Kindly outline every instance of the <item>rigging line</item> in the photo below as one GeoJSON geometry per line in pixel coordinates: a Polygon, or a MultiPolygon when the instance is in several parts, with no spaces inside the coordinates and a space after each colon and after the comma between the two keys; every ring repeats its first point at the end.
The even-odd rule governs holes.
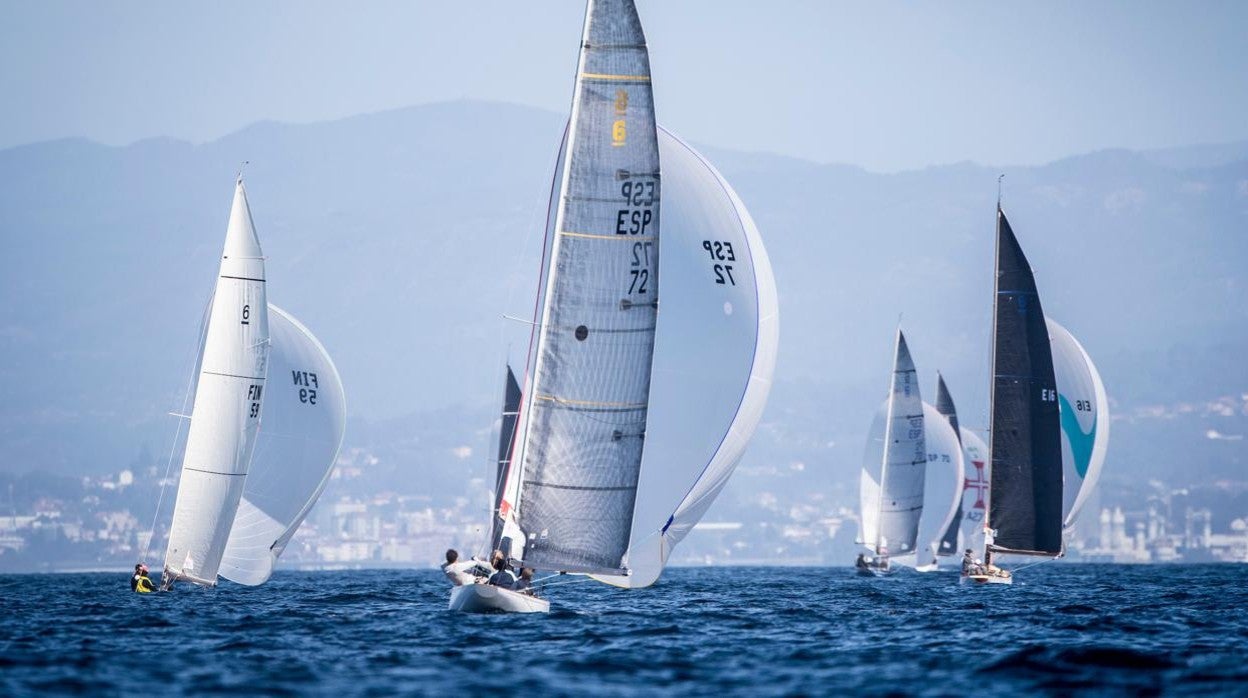
{"type": "MultiPolygon", "coordinates": [[[[179,418],[167,462],[165,473],[161,481],[157,504],[149,532],[140,557],[140,562],[145,564],[155,533],[155,529],[168,485],[172,464],[178,445],[183,421],[190,421],[179,418]]],[[[212,294],[205,306],[195,354],[199,353],[204,345],[208,329],[210,308],[213,301],[211,296],[215,294],[215,282],[212,294]]],[[[198,372],[192,368],[184,391],[182,408],[179,413],[187,415],[192,383],[196,380],[198,372]]]]}
{"type": "MultiPolygon", "coordinates": [[[[579,583],[594,581],[590,576],[576,576],[576,578],[553,582],[548,582],[541,585],[541,588],[560,585],[564,584],[579,583]]],[[[534,589],[538,587],[536,581],[533,585],[534,589]]],[[[544,579],[550,579],[548,577],[544,579]]]]}

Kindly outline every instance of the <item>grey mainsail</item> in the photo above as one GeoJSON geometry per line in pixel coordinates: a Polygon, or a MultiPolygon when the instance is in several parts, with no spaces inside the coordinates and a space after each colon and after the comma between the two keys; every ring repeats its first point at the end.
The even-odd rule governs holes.
{"type": "Polygon", "coordinates": [[[994,530],[989,552],[1041,555],[1058,555],[1062,549],[1062,465],[1058,398],[1049,335],[1032,271],[1004,213],[998,208],[996,283],[995,287],[990,442],[991,479],[987,528],[994,530]]]}
{"type": "MultiPolygon", "coordinates": [[[[943,376],[938,373],[937,399],[935,405],[936,409],[948,422],[958,439],[959,448],[961,448],[961,435],[955,405],[944,381],[943,376]]],[[[947,556],[958,553],[958,537],[963,517],[963,511],[961,501],[961,496],[959,496],[957,509],[953,518],[940,539],[937,555],[942,556],[947,556]]],[[[958,487],[960,493],[964,486],[964,478],[959,477],[958,487]]]]}
{"type": "Polygon", "coordinates": [[[591,0],[588,4],[537,337],[532,387],[526,397],[517,520],[526,542],[521,557],[525,566],[576,572],[625,574],[623,558],[628,548],[645,433],[657,313],[660,184],[657,134],[645,38],[632,0],[591,0]]]}
{"type": "Polygon", "coordinates": [[[511,459],[512,448],[514,443],[519,409],[522,396],[519,384],[509,364],[506,373],[504,399],[499,436],[494,495],[490,550],[500,549],[504,521],[501,512],[501,507],[504,495],[506,477],[511,459]]]}

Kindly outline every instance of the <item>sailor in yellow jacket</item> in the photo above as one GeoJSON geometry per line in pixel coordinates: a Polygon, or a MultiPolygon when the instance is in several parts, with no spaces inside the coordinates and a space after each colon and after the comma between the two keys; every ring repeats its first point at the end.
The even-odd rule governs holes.
{"type": "Polygon", "coordinates": [[[146,565],[140,563],[136,564],[134,573],[130,581],[132,591],[139,593],[150,593],[156,590],[151,580],[148,576],[148,569],[146,565]]]}

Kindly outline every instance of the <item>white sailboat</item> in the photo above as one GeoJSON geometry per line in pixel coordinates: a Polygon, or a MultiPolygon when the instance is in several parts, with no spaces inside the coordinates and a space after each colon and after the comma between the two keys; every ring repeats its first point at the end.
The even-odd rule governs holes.
{"type": "Polygon", "coordinates": [[[1051,318],[1046,319],[1051,342],[1060,411],[1062,439],[1063,485],[1063,526],[1067,531],[1073,527],[1080,512],[1096,487],[1107,451],[1110,423],[1107,395],[1099,373],[1087,352],[1068,330],[1051,318]]]}
{"type": "Polygon", "coordinates": [[[167,591],[177,580],[215,587],[218,575],[253,586],[267,581],[276,560],[323,488],[343,435],[345,409],[339,377],[322,345],[295,318],[267,303],[263,257],[241,177],[236,184],[218,280],[207,312],[191,401],[193,405],[161,585],[167,591]],[[261,419],[271,428],[260,432],[261,419]]]}
{"type": "Polygon", "coordinates": [[[228,536],[241,497],[260,422],[269,351],[269,329],[263,256],[254,228],[241,176],[237,181],[218,278],[205,330],[188,436],[165,560],[162,587],[167,589],[178,579],[214,587],[228,536]]]}
{"type": "MultiPolygon", "coordinates": [[[[502,489],[495,509],[501,547],[518,566],[586,575],[617,587],[644,587],[657,580],[674,546],[690,531],[726,483],[759,420],[770,387],[778,335],[775,285],[758,232],[735,193],[699,153],[655,125],[645,41],[631,0],[595,0],[588,4],[573,110],[556,174],[533,344],[510,457],[500,451],[502,489]]],[[[449,605],[453,610],[540,611],[546,607],[524,607],[515,595],[477,584],[454,587],[449,605]]]]}
{"type": "Polygon", "coordinates": [[[1057,557],[1062,553],[1062,470],[1058,395],[1048,331],[1031,268],[1003,212],[998,205],[989,455],[991,481],[988,487],[988,510],[983,526],[984,535],[983,562],[964,561],[961,581],[983,584],[1012,584],[1012,574],[992,564],[993,554],[1057,557]]]}
{"type": "Polygon", "coordinates": [[[897,333],[894,364],[888,397],[877,414],[876,420],[883,428],[873,429],[866,448],[860,479],[860,534],[857,542],[868,550],[867,554],[860,554],[855,565],[860,575],[877,576],[891,573],[890,556],[914,555],[917,547],[919,522],[923,509],[927,457],[923,407],[915,367],[900,327],[897,333]]]}

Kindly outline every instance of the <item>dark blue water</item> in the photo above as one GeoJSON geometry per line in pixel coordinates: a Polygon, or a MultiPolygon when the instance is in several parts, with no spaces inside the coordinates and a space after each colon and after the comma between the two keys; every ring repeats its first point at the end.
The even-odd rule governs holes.
{"type": "Polygon", "coordinates": [[[1141,567],[1046,564],[1021,572],[1014,587],[963,588],[954,575],[901,573],[883,580],[857,578],[850,569],[673,569],[652,589],[628,592],[585,582],[549,587],[550,615],[471,616],[445,611],[449,588],[436,571],[279,573],[264,587],[181,588],[172,594],[132,595],[125,574],[0,576],[0,694],[11,696],[86,693],[97,695],[168,692],[366,695],[417,694],[495,695],[778,694],[910,693],[945,695],[1015,691],[1066,694],[1090,689],[1109,694],[1169,693],[1248,694],[1248,566],[1141,567]]]}

